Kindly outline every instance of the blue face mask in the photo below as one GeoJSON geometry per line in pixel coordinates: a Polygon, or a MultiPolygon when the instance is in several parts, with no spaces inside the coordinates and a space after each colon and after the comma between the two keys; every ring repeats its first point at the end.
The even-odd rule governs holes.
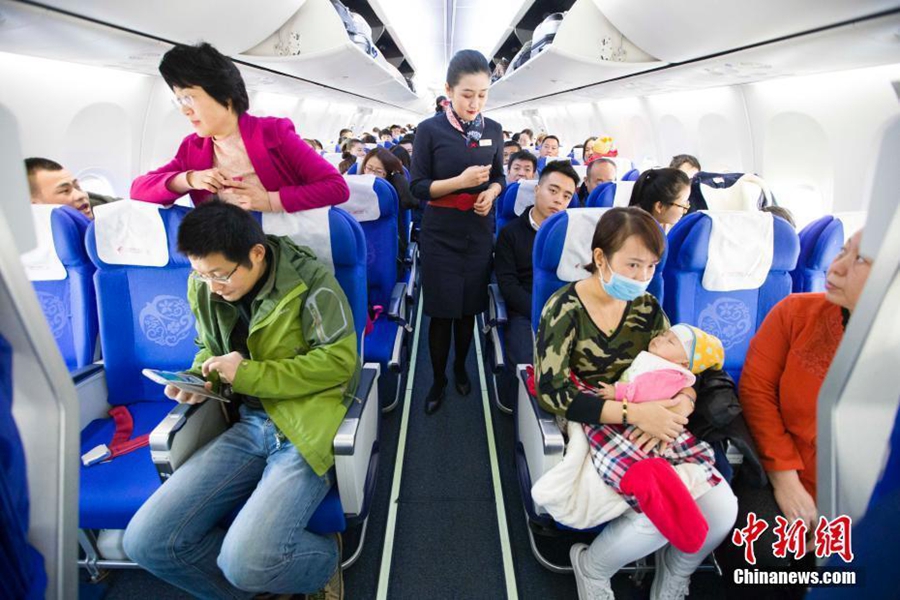
{"type": "Polygon", "coordinates": [[[598,270],[601,285],[608,295],[616,299],[624,301],[632,301],[642,295],[646,292],[650,283],[650,280],[643,282],[628,278],[621,275],[612,270],[610,265],[611,279],[607,282],[603,280],[602,270],[598,270]]]}

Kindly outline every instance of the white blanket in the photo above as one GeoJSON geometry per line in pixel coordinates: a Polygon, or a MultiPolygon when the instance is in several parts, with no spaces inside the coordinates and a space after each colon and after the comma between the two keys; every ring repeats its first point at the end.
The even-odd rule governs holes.
{"type": "Polygon", "coordinates": [[[311,249],[319,261],[325,265],[334,273],[334,265],[331,244],[329,213],[331,207],[320,208],[289,213],[262,213],[262,227],[265,233],[275,235],[288,237],[299,245],[306,246],[311,249]]]}
{"type": "Polygon", "coordinates": [[[725,188],[718,188],[703,184],[699,185],[701,193],[710,211],[757,211],[759,207],[759,199],[761,194],[768,198],[771,205],[771,193],[765,181],[753,174],[748,173],[739,178],[732,186],[725,188]]]}
{"type": "Polygon", "coordinates": [[[350,190],[350,198],[344,203],[339,207],[348,212],[360,223],[377,220],[380,216],[380,207],[377,194],[374,188],[376,175],[348,175],[344,176],[350,190]]]}
{"type": "Polygon", "coordinates": [[[519,180],[519,185],[514,206],[514,214],[517,216],[521,215],[525,210],[535,204],[535,191],[538,181],[536,180],[519,180]]]}
{"type": "Polygon", "coordinates": [[[557,269],[557,277],[564,282],[580,281],[591,275],[584,267],[590,265],[593,260],[591,244],[596,226],[602,215],[609,208],[578,208],[566,210],[567,220],[566,236],[557,269]]]}
{"type": "MultiPolygon", "coordinates": [[[[531,491],[533,500],[542,507],[560,524],[577,529],[587,529],[608,522],[631,509],[625,500],[611,487],[602,480],[592,463],[589,450],[589,443],[581,424],[569,421],[567,428],[569,440],[563,460],[546,472],[533,486],[531,491]]],[[[700,465],[685,463],[674,467],[691,494],[696,500],[710,489],[707,475],[700,465]]]]}
{"type": "Polygon", "coordinates": [[[702,287],[710,291],[727,291],[757,289],[763,284],[771,268],[774,250],[774,225],[772,213],[758,211],[703,211],[712,221],[712,227],[709,239],[708,252],[708,261],[703,275],[702,287]]]}
{"type": "Polygon", "coordinates": [[[632,181],[617,181],[615,184],[615,193],[613,201],[613,207],[625,207],[629,206],[630,201],[634,187],[636,182],[632,181]]]}

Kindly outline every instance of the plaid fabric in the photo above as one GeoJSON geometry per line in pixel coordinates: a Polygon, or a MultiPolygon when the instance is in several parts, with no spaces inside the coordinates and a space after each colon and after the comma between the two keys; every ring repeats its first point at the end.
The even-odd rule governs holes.
{"type": "MultiPolygon", "coordinates": [[[[692,463],[702,467],[707,475],[707,479],[711,486],[718,484],[722,479],[714,467],[715,457],[712,447],[685,430],[666,449],[661,455],[655,450],[648,454],[644,452],[627,437],[637,429],[632,425],[627,426],[610,424],[582,426],[583,427],[589,443],[592,462],[602,479],[617,491],[636,512],[641,512],[634,497],[621,491],[621,481],[628,469],[640,460],[660,456],[673,465],[692,463]]],[[[592,388],[571,375],[572,379],[578,387],[584,391],[597,393],[596,389],[592,388]]]]}

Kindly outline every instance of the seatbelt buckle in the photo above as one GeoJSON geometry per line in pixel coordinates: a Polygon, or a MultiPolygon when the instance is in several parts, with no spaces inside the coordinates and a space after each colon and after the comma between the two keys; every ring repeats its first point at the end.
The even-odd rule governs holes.
{"type": "Polygon", "coordinates": [[[106,444],[100,444],[81,456],[81,460],[86,467],[105,460],[111,457],[111,452],[106,444]]]}

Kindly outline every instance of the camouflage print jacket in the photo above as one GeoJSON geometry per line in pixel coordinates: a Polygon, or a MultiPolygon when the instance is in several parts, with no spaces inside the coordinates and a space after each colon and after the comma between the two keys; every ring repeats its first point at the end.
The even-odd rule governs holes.
{"type": "Polygon", "coordinates": [[[544,409],[571,420],[591,424],[598,423],[604,400],[592,394],[579,390],[570,378],[571,371],[582,381],[595,388],[599,383],[615,383],[630,365],[639,352],[648,348],[650,339],[668,329],[669,321],[653,295],[646,294],[629,303],[618,329],[608,336],[597,328],[575,290],[575,282],[561,288],[550,297],[544,307],[536,338],[535,373],[539,401],[544,409]]]}

